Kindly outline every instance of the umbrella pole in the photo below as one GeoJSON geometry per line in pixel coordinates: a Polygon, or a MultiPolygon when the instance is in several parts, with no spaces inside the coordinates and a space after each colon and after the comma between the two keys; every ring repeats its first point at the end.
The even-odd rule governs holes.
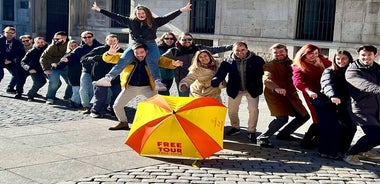
{"type": "Polygon", "coordinates": [[[192,162],[192,167],[196,168],[200,168],[199,167],[197,164],[197,160],[194,160],[193,164],[192,162]]]}

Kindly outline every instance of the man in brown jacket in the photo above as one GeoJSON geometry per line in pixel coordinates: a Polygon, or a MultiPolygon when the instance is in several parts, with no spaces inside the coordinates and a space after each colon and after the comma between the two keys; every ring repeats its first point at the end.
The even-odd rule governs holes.
{"type": "Polygon", "coordinates": [[[263,147],[274,147],[268,139],[288,122],[288,116],[295,116],[295,118],[277,134],[276,138],[280,140],[293,141],[301,140],[300,139],[291,135],[291,134],[306,122],[310,117],[307,111],[303,105],[292,82],[292,71],[291,67],[292,61],[288,57],[288,51],[285,45],[281,44],[275,44],[270,48],[272,53],[273,60],[267,62],[264,66],[264,94],[267,104],[272,116],[277,118],[271,121],[266,132],[260,135],[257,139],[257,144],[263,147]]]}

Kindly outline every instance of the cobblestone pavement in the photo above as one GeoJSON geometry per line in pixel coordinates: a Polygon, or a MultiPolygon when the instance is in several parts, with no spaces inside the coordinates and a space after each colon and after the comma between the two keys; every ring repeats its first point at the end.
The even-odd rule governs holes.
{"type": "Polygon", "coordinates": [[[90,177],[64,183],[74,183],[78,184],[99,183],[168,183],[210,183],[225,184],[235,183],[239,184],[248,183],[321,183],[329,184],[332,183],[341,184],[345,183],[360,184],[380,183],[379,175],[380,173],[379,163],[371,161],[365,161],[364,166],[351,166],[342,161],[324,159],[317,156],[315,150],[300,150],[295,143],[286,145],[286,143],[278,141],[272,141],[282,146],[275,148],[263,148],[236,140],[243,138],[238,136],[235,140],[226,140],[224,143],[224,150],[219,152],[207,160],[199,161],[192,166],[192,160],[169,160],[164,164],[150,166],[90,177]]]}
{"type": "MultiPolygon", "coordinates": [[[[156,158],[165,161],[165,164],[154,165],[146,167],[138,168],[84,178],[73,181],[66,181],[60,183],[77,184],[101,184],[122,183],[217,183],[221,184],[226,183],[345,183],[380,183],[380,168],[378,162],[370,161],[365,161],[364,166],[351,166],[342,161],[329,160],[318,157],[315,150],[304,150],[299,148],[297,143],[292,143],[280,141],[272,139],[277,148],[262,148],[247,142],[245,133],[231,137],[225,137],[224,149],[208,159],[199,161],[194,165],[192,160],[172,159],[156,158]]],[[[81,114],[80,109],[74,110],[66,107],[68,103],[60,99],[56,105],[46,105],[43,99],[37,99],[37,102],[27,102],[25,97],[21,100],[14,99],[13,95],[5,93],[5,89],[6,85],[9,80],[9,74],[6,73],[4,80],[0,84],[0,128],[10,128],[16,126],[22,126],[36,124],[61,122],[85,119],[91,117],[81,114]]],[[[63,93],[63,89],[59,89],[57,97],[62,99],[63,93]]],[[[44,86],[39,93],[44,95],[48,86],[44,86]]],[[[30,78],[24,88],[26,92],[30,86],[30,78]]],[[[379,155],[379,146],[375,150],[379,155]]],[[[355,139],[360,135],[361,131],[359,131],[355,139]]]]}

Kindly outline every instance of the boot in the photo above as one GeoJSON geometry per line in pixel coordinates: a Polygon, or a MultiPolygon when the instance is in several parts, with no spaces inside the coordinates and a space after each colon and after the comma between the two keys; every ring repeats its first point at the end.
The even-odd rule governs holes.
{"type": "Polygon", "coordinates": [[[128,122],[120,122],[119,124],[113,127],[110,127],[109,130],[130,130],[129,125],[128,127],[128,122]]]}
{"type": "Polygon", "coordinates": [[[308,130],[305,134],[303,139],[300,144],[301,148],[308,149],[312,149],[318,145],[319,137],[319,128],[318,124],[314,123],[312,123],[308,130]]]}

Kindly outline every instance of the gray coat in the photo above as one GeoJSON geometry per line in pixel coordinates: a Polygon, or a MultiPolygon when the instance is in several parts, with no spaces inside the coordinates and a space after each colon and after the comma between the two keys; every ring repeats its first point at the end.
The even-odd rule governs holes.
{"type": "Polygon", "coordinates": [[[349,90],[351,102],[351,106],[349,106],[352,116],[353,121],[357,123],[360,126],[380,126],[380,65],[376,63],[373,64],[373,66],[369,67],[363,64],[358,60],[350,64],[346,72],[346,79],[349,84],[349,90]]]}

